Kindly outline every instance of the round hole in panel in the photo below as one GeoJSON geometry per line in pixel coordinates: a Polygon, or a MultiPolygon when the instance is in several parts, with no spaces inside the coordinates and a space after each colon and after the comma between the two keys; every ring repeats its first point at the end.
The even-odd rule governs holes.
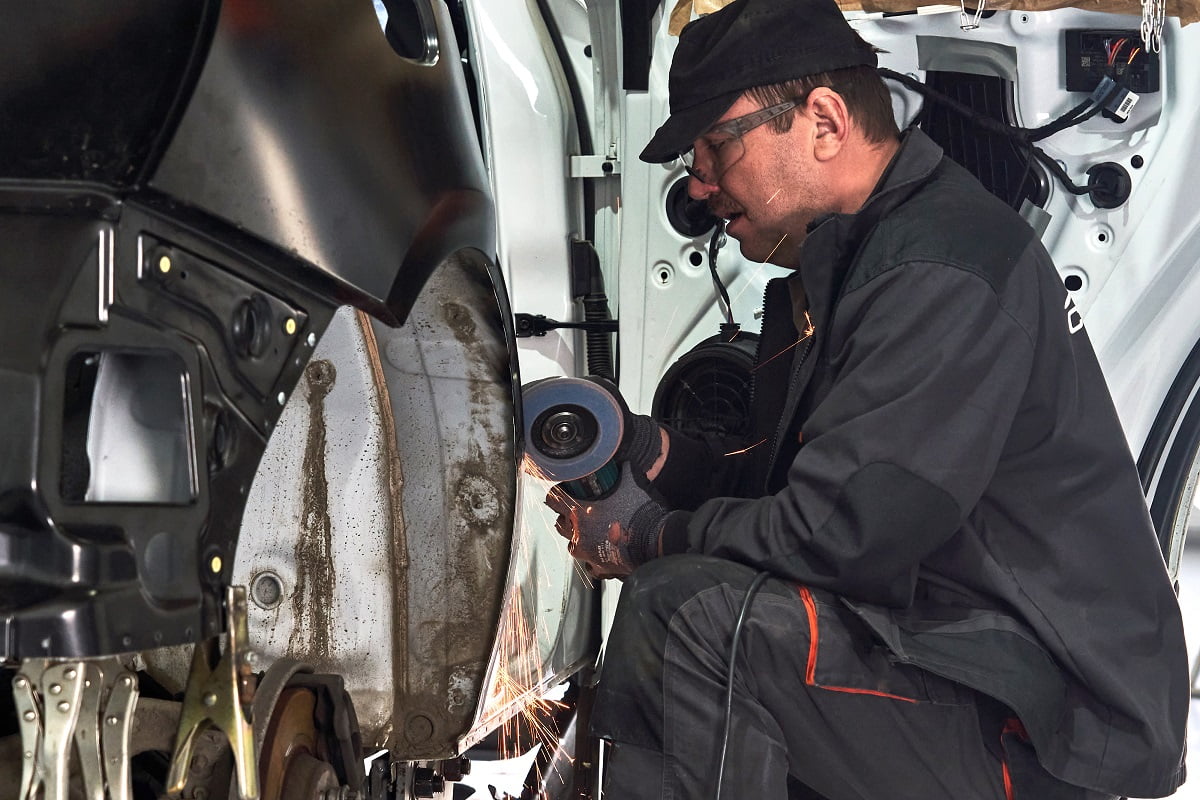
{"type": "Polygon", "coordinates": [[[1077,267],[1067,267],[1060,271],[1064,285],[1068,292],[1074,294],[1086,291],[1089,281],[1087,273],[1083,270],[1077,267]]]}
{"type": "Polygon", "coordinates": [[[1105,250],[1112,246],[1114,239],[1114,233],[1111,227],[1105,224],[1097,224],[1089,231],[1089,244],[1093,249],[1100,250],[1105,250]]]}
{"type": "Polygon", "coordinates": [[[659,261],[653,265],[651,272],[651,282],[656,286],[660,288],[666,288],[672,283],[674,276],[674,268],[668,263],[664,261],[659,261]]]}

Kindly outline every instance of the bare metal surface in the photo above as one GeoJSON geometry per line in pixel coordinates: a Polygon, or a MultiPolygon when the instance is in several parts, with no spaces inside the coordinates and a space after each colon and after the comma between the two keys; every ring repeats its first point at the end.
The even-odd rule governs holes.
{"type": "Polygon", "coordinates": [[[217,649],[215,640],[199,643],[196,647],[167,779],[168,792],[179,793],[184,790],[192,764],[192,752],[199,734],[208,726],[219,729],[228,739],[233,751],[239,792],[243,800],[256,800],[259,794],[257,761],[252,733],[245,709],[252,702],[253,686],[247,657],[249,650],[246,591],[243,586],[230,586],[226,592],[229,635],[225,654],[213,665],[217,649]]]}
{"type": "Polygon", "coordinates": [[[152,750],[169,753],[173,746],[182,710],[182,703],[154,698],[139,697],[136,701],[130,735],[129,752],[133,755],[152,750]]]}
{"type": "Polygon", "coordinates": [[[345,309],[338,313],[318,347],[306,378],[284,411],[250,494],[235,565],[235,582],[242,583],[269,572],[279,579],[281,602],[250,604],[250,628],[266,665],[281,657],[308,662],[316,672],[343,675],[357,712],[365,747],[389,746],[403,758],[433,758],[451,754],[460,735],[471,726],[493,642],[508,562],[515,493],[513,382],[508,345],[488,266],[481,258],[465,257],[447,261],[432,275],[404,328],[391,329],[345,309]]]}

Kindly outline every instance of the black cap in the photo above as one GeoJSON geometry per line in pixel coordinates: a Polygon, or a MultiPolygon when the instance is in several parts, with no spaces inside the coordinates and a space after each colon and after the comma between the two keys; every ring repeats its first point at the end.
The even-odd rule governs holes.
{"type": "Polygon", "coordinates": [[[682,30],[669,73],[670,117],[658,130],[641,154],[641,159],[654,164],[669,161],[688,148],[749,88],[780,83],[805,76],[854,66],[877,66],[876,53],[848,24],[835,0],[736,0],[720,10],[693,21],[682,30]]]}

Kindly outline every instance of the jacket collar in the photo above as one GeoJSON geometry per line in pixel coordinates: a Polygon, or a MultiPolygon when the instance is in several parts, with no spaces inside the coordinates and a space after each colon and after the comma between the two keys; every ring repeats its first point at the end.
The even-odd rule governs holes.
{"type": "Polygon", "coordinates": [[[902,133],[900,145],[869,198],[859,211],[848,214],[830,213],[814,219],[807,228],[810,236],[820,227],[830,220],[864,218],[873,223],[898,205],[931,176],[943,157],[943,150],[919,128],[911,126],[902,133]]]}
{"type": "Polygon", "coordinates": [[[801,264],[797,271],[807,293],[814,320],[819,326],[826,322],[845,273],[864,238],[880,219],[907,200],[917,189],[928,181],[943,158],[943,150],[915,126],[906,129],[902,135],[899,149],[881,176],[875,189],[861,209],[853,213],[832,213],[816,219],[809,225],[807,238],[801,250],[801,264]]]}

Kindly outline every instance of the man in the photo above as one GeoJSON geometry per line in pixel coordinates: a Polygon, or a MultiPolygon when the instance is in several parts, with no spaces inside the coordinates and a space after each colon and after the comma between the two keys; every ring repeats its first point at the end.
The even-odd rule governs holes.
{"type": "Polygon", "coordinates": [[[915,129],[898,134],[872,49],[851,30],[832,0],[739,0],[683,30],[670,72],[670,116],[641,155],[650,163],[682,158],[691,175],[689,191],[723,217],[747,256],[796,270],[768,287],[752,408],[755,430],[746,442],[696,442],[642,417],[627,415],[621,482],[611,496],[583,507],[550,497],[574,554],[602,576],[627,576],[608,646],[592,730],[616,745],[607,773],[609,797],[711,798],[723,764],[723,797],[1046,799],[1168,795],[1180,784],[1189,681],[1181,621],[1122,431],[1086,334],[1067,322],[1067,296],[1048,256],[1029,227],[915,129]],[[722,759],[726,680],[734,631],[744,612],[734,676],[727,757],[722,759]],[[761,571],[771,576],[749,602],[747,589],[761,571]]]}

